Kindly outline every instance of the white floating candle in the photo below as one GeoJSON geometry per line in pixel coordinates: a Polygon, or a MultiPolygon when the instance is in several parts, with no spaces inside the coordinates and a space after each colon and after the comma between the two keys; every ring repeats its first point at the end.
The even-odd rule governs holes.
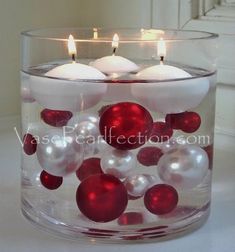
{"type": "Polygon", "coordinates": [[[96,68],[102,72],[109,75],[116,74],[124,74],[130,72],[137,72],[139,68],[135,63],[121,56],[117,56],[115,53],[119,45],[119,38],[117,34],[115,34],[112,42],[113,54],[109,56],[106,56],[96,60],[95,61],[90,63],[90,65],[96,68]]]}
{"type": "MultiPolygon", "coordinates": [[[[117,34],[115,34],[112,42],[113,54],[109,56],[106,56],[96,60],[95,61],[90,63],[90,65],[96,68],[102,72],[108,75],[113,79],[115,79],[120,76],[129,73],[134,72],[138,72],[139,68],[136,64],[128,59],[121,56],[116,56],[116,51],[119,46],[119,38],[117,34]]],[[[123,84],[117,83],[109,83],[108,86],[106,95],[104,96],[104,100],[110,102],[116,102],[125,101],[129,99],[132,97],[130,89],[130,85],[122,83],[123,84]]]]}
{"type": "Polygon", "coordinates": [[[161,59],[160,64],[145,69],[141,71],[137,74],[137,79],[148,80],[156,80],[156,83],[141,83],[133,84],[131,92],[132,92],[133,96],[143,104],[151,109],[151,110],[165,114],[172,113],[178,113],[195,108],[199,105],[208,92],[209,88],[209,81],[205,78],[192,78],[192,75],[181,69],[176,67],[163,64],[163,60],[166,54],[166,49],[165,42],[161,39],[158,43],[158,55],[161,59]]]}
{"type": "Polygon", "coordinates": [[[44,107],[51,109],[60,110],[64,110],[79,111],[84,110],[96,105],[102,98],[105,93],[107,89],[107,85],[104,83],[94,83],[91,81],[87,82],[77,81],[74,80],[101,80],[106,79],[105,75],[95,68],[93,67],[78,63],[77,64],[75,60],[76,50],[75,42],[71,34],[68,41],[69,54],[72,56],[73,61],[72,63],[66,64],[56,67],[45,74],[45,77],[31,76],[31,87],[32,93],[37,102],[44,107]]]}

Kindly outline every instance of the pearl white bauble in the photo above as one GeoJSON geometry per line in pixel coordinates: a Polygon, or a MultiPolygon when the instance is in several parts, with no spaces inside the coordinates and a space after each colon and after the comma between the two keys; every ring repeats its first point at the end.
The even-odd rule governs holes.
{"type": "Polygon", "coordinates": [[[41,133],[40,137],[40,141],[37,147],[37,157],[42,169],[53,175],[58,176],[64,176],[74,172],[79,168],[83,161],[84,153],[83,146],[77,143],[75,135],[71,133],[65,135],[62,129],[52,129],[44,133],[41,133]]]}
{"type": "Polygon", "coordinates": [[[173,138],[166,142],[161,143],[160,148],[161,149],[163,153],[165,153],[177,148],[178,147],[182,145],[188,144],[187,143],[187,142],[184,138],[176,137],[174,138],[173,138]]]}
{"type": "Polygon", "coordinates": [[[158,163],[158,175],[164,182],[174,186],[181,189],[186,189],[195,187],[202,182],[208,171],[209,163],[208,157],[206,152],[201,148],[197,146],[193,145],[183,145],[175,148],[164,154],[160,159],[158,163]]]}
{"type": "Polygon", "coordinates": [[[140,174],[136,175],[130,176],[124,181],[124,184],[127,190],[128,194],[134,197],[142,197],[149,188],[156,183],[157,179],[154,177],[150,175],[146,174],[140,174]]]}
{"type": "Polygon", "coordinates": [[[120,179],[126,178],[130,174],[132,170],[136,168],[137,164],[137,161],[135,155],[130,151],[126,151],[114,149],[110,149],[104,153],[103,154],[101,158],[101,167],[104,173],[107,173],[112,175],[120,179]]]}

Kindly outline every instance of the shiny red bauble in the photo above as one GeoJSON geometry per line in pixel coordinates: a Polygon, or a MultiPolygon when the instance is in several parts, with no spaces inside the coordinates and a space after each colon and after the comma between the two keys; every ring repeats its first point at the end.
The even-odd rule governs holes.
{"type": "Polygon", "coordinates": [[[72,112],[68,111],[53,110],[45,109],[41,112],[41,119],[47,124],[51,126],[57,127],[61,127],[66,126],[68,122],[72,117],[73,116],[72,112]]]}
{"type": "Polygon", "coordinates": [[[174,129],[179,129],[186,133],[192,133],[198,130],[201,124],[201,118],[199,114],[195,112],[182,112],[184,113],[174,114],[168,114],[165,119],[168,126],[173,128],[174,129]]]}
{"type": "Polygon", "coordinates": [[[163,122],[154,122],[152,131],[151,136],[151,138],[150,138],[152,142],[163,142],[167,141],[171,138],[173,134],[173,130],[167,123],[163,122]]]}
{"type": "Polygon", "coordinates": [[[63,178],[61,177],[55,176],[50,174],[45,171],[42,171],[40,175],[40,180],[42,185],[46,188],[50,190],[54,190],[59,188],[61,186],[63,182],[63,178]]]}
{"type": "Polygon", "coordinates": [[[152,187],[145,193],[144,200],[145,207],[152,213],[158,215],[166,214],[169,213],[175,209],[178,203],[178,194],[175,188],[169,185],[163,184],[157,184],[159,185],[155,185],[152,187]]]}
{"type": "Polygon", "coordinates": [[[163,154],[160,148],[152,146],[148,146],[150,147],[145,147],[141,149],[140,150],[137,155],[137,159],[139,163],[145,166],[150,166],[157,165],[159,160],[163,154]]]}
{"type": "Polygon", "coordinates": [[[126,212],[128,213],[123,213],[118,219],[118,221],[117,221],[120,226],[129,225],[134,225],[143,224],[144,220],[143,214],[139,212],[126,212]]]}
{"type": "Polygon", "coordinates": [[[25,134],[23,138],[23,148],[24,152],[28,155],[32,155],[36,152],[37,146],[37,142],[35,138],[34,139],[33,135],[29,134],[25,134]]]}
{"type": "Polygon", "coordinates": [[[139,147],[143,145],[150,137],[153,125],[153,120],[149,112],[145,108],[138,104],[130,102],[122,102],[111,106],[105,110],[102,114],[100,118],[100,130],[101,134],[107,143],[112,146],[118,149],[125,150],[134,149],[139,147]]]}
{"type": "Polygon", "coordinates": [[[115,177],[111,175],[105,174],[100,174],[96,175],[93,175],[82,181],[77,190],[76,199],[78,207],[83,214],[88,218],[93,221],[98,222],[108,222],[117,219],[125,210],[127,206],[128,200],[127,190],[121,181],[115,177]]]}
{"type": "Polygon", "coordinates": [[[102,174],[103,172],[100,165],[100,158],[90,158],[85,160],[84,160],[82,164],[76,172],[76,174],[79,180],[82,181],[92,175],[98,174],[102,174]]]}

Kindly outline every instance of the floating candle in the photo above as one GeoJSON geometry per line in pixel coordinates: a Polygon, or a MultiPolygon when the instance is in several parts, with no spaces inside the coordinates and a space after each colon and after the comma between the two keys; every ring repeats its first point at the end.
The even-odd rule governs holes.
{"type": "Polygon", "coordinates": [[[68,41],[68,45],[69,53],[72,57],[72,62],[58,66],[46,73],[44,77],[31,76],[31,87],[32,93],[37,102],[43,106],[50,109],[63,110],[79,111],[84,110],[96,105],[102,98],[106,91],[107,87],[105,83],[93,83],[92,81],[86,82],[75,80],[102,80],[106,78],[106,76],[98,70],[96,68],[76,62],[75,58],[77,53],[75,42],[72,35],[70,35],[68,41]]]}
{"type": "MultiPolygon", "coordinates": [[[[116,51],[119,46],[119,37],[116,33],[113,38],[112,45],[113,51],[112,55],[103,57],[94,61],[89,64],[102,72],[108,75],[109,75],[110,78],[115,79],[119,77],[128,73],[135,72],[139,71],[139,67],[133,62],[128,59],[121,56],[116,56],[116,51]]],[[[110,101],[114,102],[118,102],[125,101],[131,98],[132,96],[130,90],[130,86],[127,84],[113,83],[109,83],[108,86],[106,95],[104,96],[104,100],[110,102],[110,101]]]]}
{"type": "Polygon", "coordinates": [[[119,46],[119,38],[117,34],[115,34],[112,42],[113,54],[109,56],[106,56],[96,60],[95,61],[90,63],[90,65],[96,68],[102,72],[109,75],[116,74],[124,74],[130,72],[134,72],[138,71],[139,67],[133,62],[128,59],[121,56],[116,56],[116,51],[119,46]]]}
{"type": "Polygon", "coordinates": [[[165,114],[172,113],[179,113],[197,107],[201,102],[208,92],[209,88],[209,81],[205,78],[193,78],[193,76],[187,72],[179,68],[172,66],[164,64],[164,58],[166,54],[166,47],[165,42],[162,38],[158,43],[158,55],[160,58],[160,64],[145,69],[141,71],[137,74],[137,78],[143,80],[156,80],[156,83],[139,83],[133,84],[131,92],[134,97],[152,110],[158,112],[165,114]]]}

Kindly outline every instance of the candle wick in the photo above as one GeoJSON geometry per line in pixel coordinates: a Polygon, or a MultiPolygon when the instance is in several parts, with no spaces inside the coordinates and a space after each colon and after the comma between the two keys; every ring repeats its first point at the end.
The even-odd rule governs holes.
{"type": "Polygon", "coordinates": [[[114,47],[113,50],[113,56],[115,56],[117,48],[118,47],[114,47]]]}
{"type": "Polygon", "coordinates": [[[164,56],[160,56],[160,65],[163,65],[164,63],[164,56]]]}
{"type": "Polygon", "coordinates": [[[76,58],[75,54],[70,55],[72,56],[72,59],[73,63],[76,63],[76,58]]]}

